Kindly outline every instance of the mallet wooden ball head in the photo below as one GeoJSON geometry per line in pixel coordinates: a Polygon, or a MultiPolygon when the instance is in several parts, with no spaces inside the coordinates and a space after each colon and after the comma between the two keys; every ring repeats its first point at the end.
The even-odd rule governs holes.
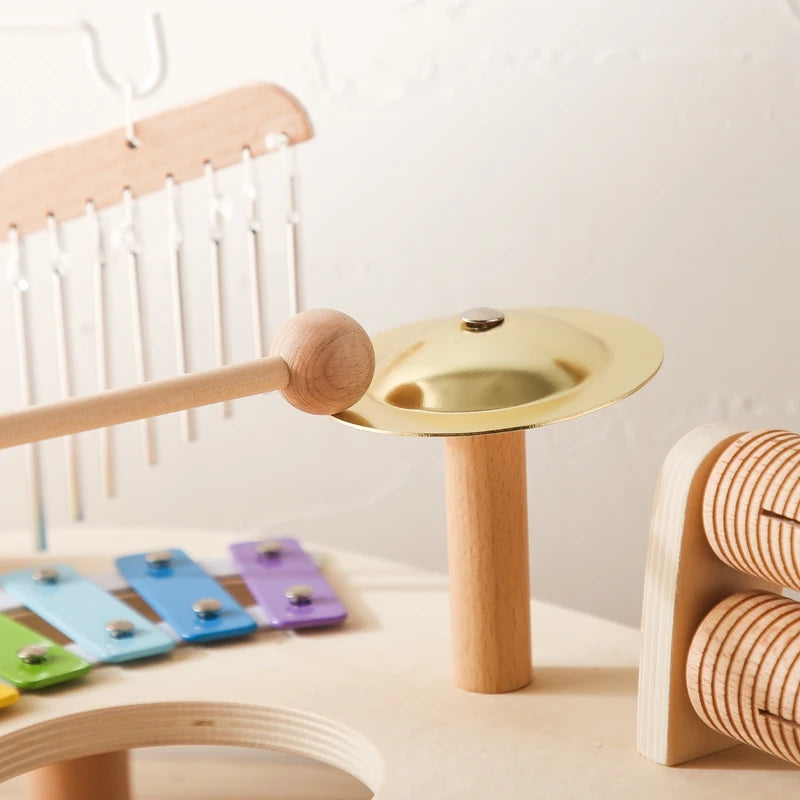
{"type": "Polygon", "coordinates": [[[349,316],[341,312],[328,309],[315,309],[300,313],[289,320],[276,335],[271,352],[285,361],[289,372],[289,382],[281,391],[281,395],[292,405],[306,413],[328,415],[343,411],[360,399],[369,386],[374,372],[375,356],[372,342],[363,328],[349,316]]]}

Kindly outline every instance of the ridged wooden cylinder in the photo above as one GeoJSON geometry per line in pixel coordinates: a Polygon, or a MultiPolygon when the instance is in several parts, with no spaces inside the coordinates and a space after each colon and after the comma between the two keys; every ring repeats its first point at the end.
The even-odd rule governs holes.
{"type": "Polygon", "coordinates": [[[800,602],[767,592],[749,592],[731,595],[712,609],[699,626],[691,645],[687,661],[686,681],[690,700],[697,713],[712,729],[800,766],[800,602]]]}
{"type": "Polygon", "coordinates": [[[779,430],[751,432],[740,437],[724,451],[713,468],[705,490],[703,507],[705,533],[711,546],[722,561],[741,571],[789,588],[800,590],[800,435],[779,430]]]}

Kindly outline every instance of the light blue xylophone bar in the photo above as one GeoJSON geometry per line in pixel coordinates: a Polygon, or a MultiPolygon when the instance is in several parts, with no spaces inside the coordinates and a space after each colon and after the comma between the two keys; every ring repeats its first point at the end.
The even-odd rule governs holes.
{"type": "Polygon", "coordinates": [[[10,595],[67,636],[95,659],[105,662],[116,663],[164,654],[175,648],[172,637],[115,596],[105,591],[68,565],[56,565],[46,569],[27,569],[0,576],[0,586],[10,595]]]}

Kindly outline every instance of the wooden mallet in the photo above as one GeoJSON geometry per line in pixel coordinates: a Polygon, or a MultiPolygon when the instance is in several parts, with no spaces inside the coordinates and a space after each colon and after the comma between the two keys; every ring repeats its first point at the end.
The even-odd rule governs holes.
{"type": "Polygon", "coordinates": [[[242,363],[141,384],[136,386],[34,407],[0,416],[0,449],[67,435],[272,391],[279,391],[291,405],[310,414],[333,414],[348,408],[362,396],[371,381],[374,369],[374,351],[368,335],[356,321],[341,312],[325,309],[304,311],[290,319],[276,335],[271,356],[242,363]]]}

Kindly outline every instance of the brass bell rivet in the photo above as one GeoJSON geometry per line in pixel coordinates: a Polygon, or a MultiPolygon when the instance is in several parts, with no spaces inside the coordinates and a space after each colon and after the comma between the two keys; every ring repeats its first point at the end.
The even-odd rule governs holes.
{"type": "Polygon", "coordinates": [[[133,635],[135,627],[133,623],[127,620],[119,619],[121,620],[112,620],[105,625],[105,630],[112,638],[117,639],[127,638],[133,635]]]}
{"type": "Polygon", "coordinates": [[[53,568],[42,568],[34,570],[31,574],[31,577],[34,582],[42,584],[53,584],[57,582],[59,578],[59,572],[53,568]]]}
{"type": "Polygon", "coordinates": [[[286,590],[285,595],[291,604],[299,606],[311,604],[314,592],[312,586],[305,584],[292,585],[286,590]]]}
{"type": "Polygon", "coordinates": [[[168,566],[172,559],[172,553],[168,551],[156,551],[145,555],[145,561],[150,568],[157,569],[162,569],[168,566]]]}
{"type": "Polygon", "coordinates": [[[504,313],[498,310],[486,307],[476,307],[468,310],[462,313],[461,319],[464,329],[475,332],[480,332],[490,330],[499,326],[504,322],[505,318],[504,313]]]}
{"type": "Polygon", "coordinates": [[[204,598],[197,601],[192,604],[192,609],[199,618],[204,620],[213,619],[217,617],[222,607],[222,603],[218,600],[214,598],[204,598]]]}
{"type": "Polygon", "coordinates": [[[269,559],[275,559],[279,558],[283,551],[283,546],[281,542],[276,540],[268,540],[259,543],[256,547],[256,550],[259,555],[269,559]]]}
{"type": "Polygon", "coordinates": [[[18,658],[26,664],[33,665],[39,665],[46,662],[49,649],[48,645],[40,644],[28,645],[20,649],[17,653],[18,658]]]}

